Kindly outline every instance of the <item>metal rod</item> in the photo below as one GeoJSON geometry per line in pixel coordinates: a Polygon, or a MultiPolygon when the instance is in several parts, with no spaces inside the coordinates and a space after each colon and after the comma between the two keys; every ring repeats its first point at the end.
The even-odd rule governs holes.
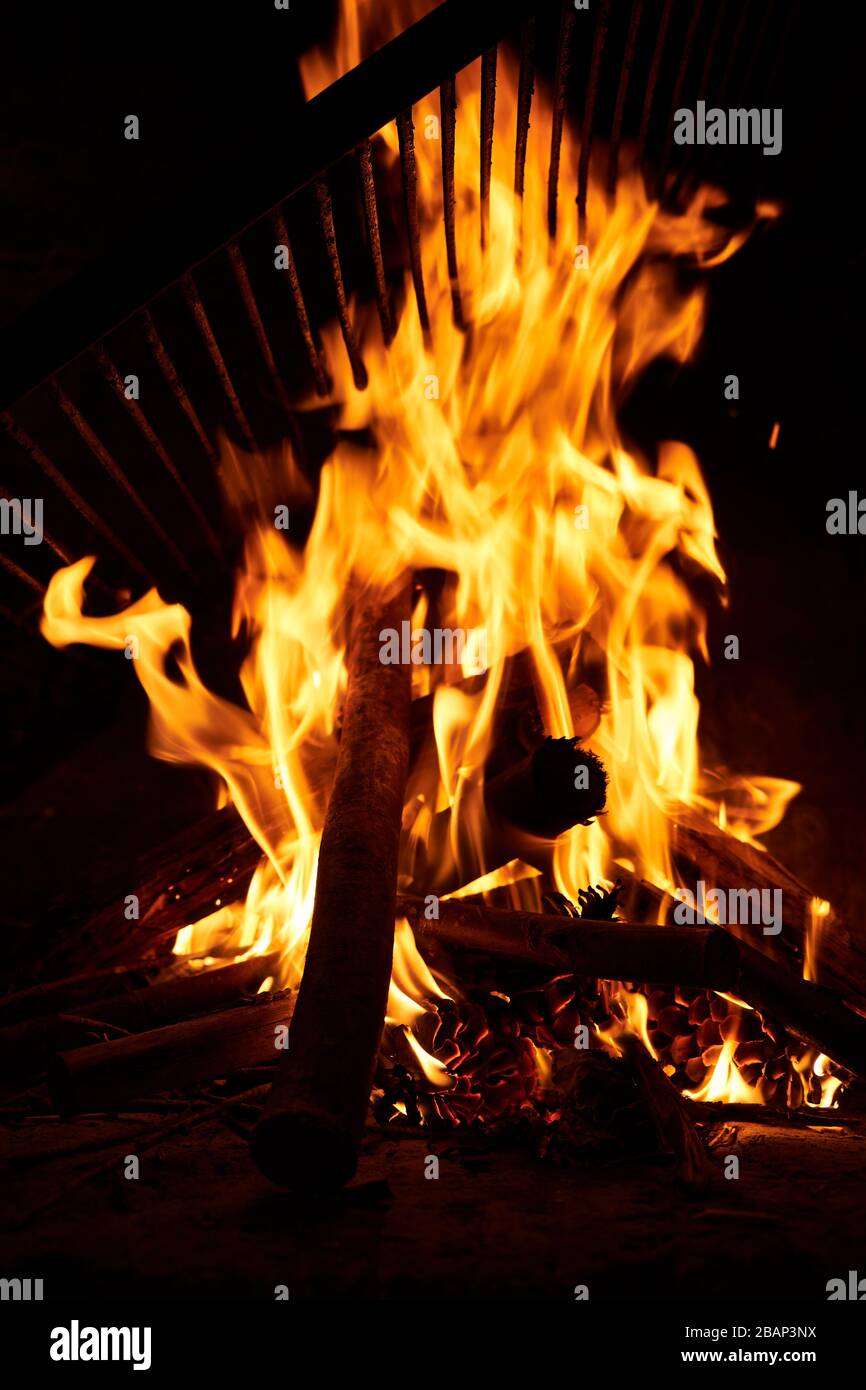
{"type": "Polygon", "coordinates": [[[323,232],[335,290],[340,326],[351,368],[355,386],[359,390],[365,389],[368,383],[368,377],[358,342],[350,317],[336,238],[330,189],[325,176],[315,180],[315,190],[323,232]]]}
{"type": "Polygon", "coordinates": [[[191,275],[184,276],[181,282],[182,290],[185,300],[195,320],[222,387],[231,407],[232,413],[246,445],[250,452],[256,452],[256,444],[252,430],[242,407],[200,296],[191,275]]]}
{"type": "Polygon", "coordinates": [[[581,141],[578,171],[577,207],[578,211],[578,241],[582,243],[585,239],[589,167],[595,110],[599,88],[601,67],[609,26],[610,0],[602,0],[597,16],[591,64],[581,131],[581,141]]]}
{"type": "MultiPolygon", "coordinates": [[[[49,546],[65,564],[71,564],[74,558],[70,552],[49,532],[47,528],[43,525],[40,531],[41,537],[47,542],[49,546]]],[[[14,501],[10,494],[0,485],[0,497],[10,502],[14,501]]]]}
{"type": "Polygon", "coordinates": [[[278,369],[273,352],[252,287],[244,258],[237,240],[228,243],[228,256],[234,277],[257,340],[258,345],[280,404],[287,413],[291,413],[291,404],[283,381],[278,369]]]}
{"type": "Polygon", "coordinates": [[[59,406],[82,440],[95,456],[112,479],[130,498],[175,560],[184,570],[189,571],[190,564],[132,485],[107,448],[56,379],[51,384],[59,406]]]}
{"type": "Polygon", "coordinates": [[[618,86],[609,152],[607,191],[609,200],[613,199],[617,187],[619,157],[625,108],[635,56],[638,35],[644,0],[633,0],[622,67],[618,86]]]}
{"type": "Polygon", "coordinates": [[[46,586],[32,576],[8,556],[5,551],[0,550],[0,561],[5,569],[15,577],[41,595],[45,594],[46,586]]]}
{"type": "Polygon", "coordinates": [[[514,190],[517,197],[522,200],[524,194],[526,157],[530,116],[535,81],[534,54],[536,23],[534,16],[527,19],[521,30],[516,129],[514,179],[514,190]]]}
{"type": "Polygon", "coordinates": [[[552,7],[556,0],[446,0],[292,115],[292,139],[282,146],[279,160],[264,146],[233,168],[230,180],[190,182],[188,195],[172,220],[171,236],[166,235],[164,210],[126,237],[114,253],[66,283],[0,335],[0,358],[4,363],[0,409],[10,404],[144,306],[346,154],[439,86],[443,77],[460,70],[522,23],[528,14],[552,7]]]}
{"type": "Polygon", "coordinates": [[[123,382],[117,367],[104,348],[99,346],[93,349],[94,355],[108,382],[114,389],[142,435],[161,461],[199,523],[207,543],[216,556],[222,557],[219,543],[198,502],[179,473],[176,466],[147,419],[138,400],[126,398],[123,382]]]}
{"type": "Polygon", "coordinates": [[[191,425],[208,457],[215,463],[218,456],[182,383],[173,362],[166,349],[157,329],[150,310],[144,309],[141,316],[144,334],[162,374],[165,380],[191,425]]]}
{"type": "Polygon", "coordinates": [[[663,193],[670,157],[673,147],[674,114],[680,105],[687,72],[703,7],[703,0],[694,0],[683,48],[672,93],[661,160],[656,180],[655,188],[656,196],[661,197],[663,193]]]}
{"type": "Polygon", "coordinates": [[[411,108],[400,112],[396,117],[401,163],[404,205],[411,269],[420,323],[425,337],[429,335],[430,328],[421,257],[419,216],[417,190],[417,176],[414,145],[414,128],[411,108]]]}
{"type": "Polygon", "coordinates": [[[644,95],[638,142],[638,165],[643,166],[647,148],[650,121],[653,108],[654,98],[659,76],[664,49],[672,15],[674,0],[665,0],[644,95]]]}
{"type": "Polygon", "coordinates": [[[311,368],[314,376],[316,393],[321,397],[329,395],[330,387],[327,369],[322,355],[314,337],[299,280],[293,253],[284,216],[281,208],[276,208],[271,215],[271,223],[278,240],[278,245],[286,247],[287,256],[287,276],[300,330],[303,338],[311,368]]]}
{"type": "Polygon", "coordinates": [[[497,46],[492,46],[481,55],[481,114],[479,190],[480,196],[480,236],[482,249],[486,248],[489,237],[490,193],[495,115],[497,62],[497,46]]]}
{"type": "Polygon", "coordinates": [[[456,203],[455,180],[456,112],[457,107],[454,78],[448,78],[440,85],[440,104],[443,201],[447,262],[451,295],[453,323],[461,333],[466,328],[460,291],[456,241],[455,212],[456,203]]]}
{"type": "Polygon", "coordinates": [[[46,475],[84,520],[110,544],[135,573],[145,577],[149,577],[145,567],[123,542],[118,539],[102,519],[76,491],[42,450],[8,412],[4,412],[0,418],[4,427],[14,441],[46,475]]]}
{"type": "Polygon", "coordinates": [[[572,60],[572,37],[576,14],[572,0],[562,0],[553,95],[550,159],[549,164],[547,218],[549,239],[555,241],[557,226],[558,185],[561,153],[561,145],[568,81],[572,60]]]}
{"type": "Polygon", "coordinates": [[[385,345],[390,345],[394,332],[384,268],[372,158],[372,144],[366,139],[358,148],[356,153],[361,181],[365,222],[374,271],[377,308],[385,345]]]}
{"type": "MultiPolygon", "coordinates": [[[[751,11],[748,0],[744,0],[740,9],[739,19],[733,36],[731,45],[719,85],[719,104],[721,105],[727,95],[732,77],[734,73],[736,60],[738,56],[751,11]]],[[[765,0],[768,12],[772,8],[770,0],[765,0]]]]}

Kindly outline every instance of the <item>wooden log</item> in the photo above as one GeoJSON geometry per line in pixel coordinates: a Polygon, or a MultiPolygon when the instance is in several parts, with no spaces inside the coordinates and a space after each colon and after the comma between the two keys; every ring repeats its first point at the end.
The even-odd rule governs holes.
{"type": "Polygon", "coordinates": [[[637,925],[630,923],[563,918],[558,916],[486,907],[461,899],[438,902],[439,919],[428,920],[425,915],[425,899],[401,896],[396,907],[409,921],[420,950],[435,950],[437,946],[482,952],[514,961],[549,965],[558,971],[605,979],[654,982],[671,981],[727,991],[732,989],[738,977],[738,944],[725,932],[712,928],[637,925]]]}
{"type": "Polygon", "coordinates": [[[104,1000],[92,1000],[87,1004],[85,1020],[65,1012],[28,1020],[0,1030],[0,1076],[19,1075],[38,1069],[52,1053],[83,1045],[94,1025],[105,1024],[133,1033],[157,1028],[163,1024],[228,1007],[245,993],[254,991],[277,966],[280,953],[273,952],[224,967],[188,974],[183,977],[104,1000]]]}
{"type": "Polygon", "coordinates": [[[108,967],[99,970],[82,972],[37,985],[0,998],[0,1029],[49,1013],[67,1010],[92,1000],[114,997],[134,988],[144,987],[156,968],[135,967],[131,969],[108,967]]]}
{"type": "Polygon", "coordinates": [[[49,1062],[48,1079],[51,1097],[61,1114],[111,1108],[138,1097],[190,1086],[251,1067],[267,1064],[278,1056],[278,1029],[290,1024],[294,1003],[294,994],[275,999],[263,995],[261,1000],[194,1020],[187,1020],[137,1035],[62,1052],[49,1062]]]}
{"type": "MultiPolygon", "coordinates": [[[[696,812],[684,809],[675,820],[672,845],[675,863],[685,884],[692,887],[700,877],[708,887],[781,890],[783,927],[779,936],[762,935],[760,927],[728,924],[728,929],[763,953],[803,974],[806,941],[811,923],[811,906],[815,894],[779,861],[726,833],[696,812]]],[[[859,1007],[866,1008],[866,931],[850,929],[832,909],[822,921],[817,953],[817,980],[859,1007]]]]}
{"type": "Polygon", "coordinates": [[[400,632],[402,622],[410,619],[410,587],[408,582],[396,597],[366,596],[355,607],[347,655],[348,681],[337,771],[323,830],[310,938],[288,1052],[281,1060],[276,1081],[251,1146],[256,1163],[269,1178],[283,1185],[330,1187],[346,1183],[354,1173],[386,1007],[392,963],[400,829],[408,764],[411,691],[409,666],[382,664],[380,632],[387,627],[400,632]]]}
{"type": "MultiPolygon", "coordinates": [[[[738,933],[740,964],[735,985],[728,991],[760,1012],[777,1019],[793,1034],[857,1075],[866,1079],[866,1017],[845,1002],[845,994],[859,1006],[860,994],[852,989],[833,989],[802,980],[795,958],[792,964],[787,956],[775,960],[765,953],[764,944],[777,938],[760,937],[761,950],[743,940],[743,936],[754,928],[726,927],[726,934],[738,933]]],[[[639,905],[654,915],[671,916],[675,905],[674,898],[644,881],[630,880],[625,896],[625,909],[633,913],[639,905]]],[[[684,983],[671,980],[664,983],[684,983]]]]}

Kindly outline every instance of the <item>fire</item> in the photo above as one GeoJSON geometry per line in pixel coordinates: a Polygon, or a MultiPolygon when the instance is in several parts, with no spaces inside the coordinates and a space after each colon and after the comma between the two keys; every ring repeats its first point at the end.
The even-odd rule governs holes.
{"type": "MultiPolygon", "coordinates": [[[[620,862],[664,890],[674,887],[669,818],[683,804],[706,808],[729,832],[751,839],[777,822],[796,786],[764,778],[726,780],[701,770],[693,660],[708,659],[705,617],[687,577],[704,574],[723,587],[712,506],[696,457],[684,442],[668,441],[646,456],[620,428],[619,408],[642,373],[661,357],[687,362],[701,337],[708,270],[736,252],[752,228],[730,232],[713,219],[723,195],[702,188],[683,215],[672,215],[648,198],[638,171],[624,169],[614,202],[594,183],[589,194],[589,246],[579,248],[565,202],[555,243],[549,243],[545,216],[551,110],[541,89],[533,107],[523,204],[518,211],[512,188],[517,72],[500,54],[488,247],[482,254],[479,237],[480,63],[457,75],[456,224],[460,291],[470,332],[456,329],[442,227],[441,150],[438,95],[414,109],[424,277],[431,329],[423,335],[410,286],[391,348],[385,349],[374,314],[356,307],[370,387],[357,390],[336,329],[324,333],[341,433],[313,499],[287,444],[280,457],[253,461],[225,442],[221,466],[230,503],[253,516],[235,595],[233,633],[248,642],[241,678],[247,709],[212,694],[200,679],[191,656],[189,613],[152,591],[113,617],[84,614],[84,586],[94,561],[86,558],[54,575],[46,596],[42,632],[56,646],[81,641],[126,652],[151,704],[150,747],[156,757],[208,767],[264,852],[245,903],[230,903],[179,933],[176,950],[206,958],[283,948],[279,985],[299,981],[312,911],[318,844],[337,751],[337,724],[345,678],[344,630],[353,593],[410,571],[443,575],[441,585],[419,588],[412,628],[435,624],[486,633],[486,678],[472,682],[461,665],[412,667],[413,696],[432,695],[433,750],[411,772],[404,821],[408,844],[425,843],[436,812],[452,807],[450,835],[480,842],[479,798],[497,705],[510,660],[525,653],[547,733],[573,736],[573,691],[588,678],[605,692],[599,723],[584,745],[613,771],[606,817],[560,836],[553,858],[556,887],[574,901],[586,884],[612,884],[620,862]],[[294,508],[316,507],[304,546],[273,527],[273,498],[294,508]]],[[[419,956],[407,924],[398,929],[388,1019],[404,1029],[426,1078],[441,1088],[449,1075],[417,1038],[418,1024],[449,996],[419,956]]],[[[334,59],[318,53],[303,63],[310,96],[412,19],[403,5],[377,6],[344,2],[334,59]]],[[[537,871],[518,858],[507,865],[478,863],[473,890],[507,882],[526,906],[538,906],[537,871]]],[[[732,1044],[726,1043],[700,1097],[738,1096],[732,1044]]],[[[648,1043],[644,996],[621,989],[625,1023],[648,1043]]],[[[387,166],[398,158],[395,129],[380,131],[379,154],[387,166]]],[[[566,129],[561,168],[577,169],[578,145],[566,129]]]]}

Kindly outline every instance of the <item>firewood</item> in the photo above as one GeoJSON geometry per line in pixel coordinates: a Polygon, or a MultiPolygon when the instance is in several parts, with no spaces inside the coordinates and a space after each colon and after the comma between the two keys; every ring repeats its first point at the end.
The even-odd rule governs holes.
{"type": "MultiPolygon", "coordinates": [[[[709,888],[780,889],[782,896],[783,931],[778,935],[764,935],[758,926],[729,924],[729,930],[781,964],[791,966],[801,976],[814,893],[773,857],[725,833],[698,813],[684,810],[676,819],[673,837],[674,858],[684,884],[693,886],[700,877],[709,888]]],[[[860,1008],[866,1009],[866,935],[852,932],[832,909],[823,921],[818,952],[818,980],[860,1008]]]]}
{"type": "Polygon", "coordinates": [[[385,1013],[392,963],[400,831],[408,763],[411,690],[409,665],[384,665],[380,658],[380,632],[388,627],[399,631],[411,612],[409,584],[395,598],[367,597],[356,605],[347,655],[348,681],[337,771],[323,830],[310,937],[288,1051],[284,1057],[252,1145],[254,1159],[265,1174],[280,1185],[339,1186],[350,1180],[355,1170],[385,1013]]]}
{"type": "Polygon", "coordinates": [[[19,1075],[38,1068],[52,1053],[81,1045],[89,1040],[88,1035],[103,1025],[129,1032],[140,1032],[184,1018],[225,1008],[244,994],[254,990],[277,966],[279,953],[273,952],[235,964],[196,973],[104,1000],[93,1000],[88,1004],[86,1017],[57,1013],[29,1020],[0,1030],[0,1076],[19,1075]]]}
{"type": "Polygon", "coordinates": [[[49,1062],[48,1075],[51,1098],[61,1114],[110,1108],[135,1098],[179,1089],[273,1061],[278,1056],[283,1033],[293,1017],[294,994],[276,998],[268,997],[218,1013],[161,1027],[148,1032],[60,1053],[49,1062]]]}
{"type": "Polygon", "coordinates": [[[437,946],[476,951],[558,968],[559,972],[608,979],[637,981],[674,979],[686,983],[730,991],[738,976],[738,944],[727,934],[716,928],[643,926],[631,923],[585,920],[482,906],[459,899],[438,902],[438,919],[427,920],[425,898],[399,897],[397,910],[408,918],[420,950],[435,951],[437,946]]]}
{"type": "Polygon", "coordinates": [[[115,967],[107,967],[101,970],[83,972],[34,986],[0,998],[0,1029],[48,1013],[63,1010],[97,999],[103,999],[119,995],[133,987],[137,988],[146,985],[149,974],[155,973],[155,968],[136,967],[125,970],[115,967]]]}
{"type": "Polygon", "coordinates": [[[716,1172],[687,1108],[684,1100],[640,1041],[633,1036],[624,1036],[618,1044],[642,1087],[660,1145],[675,1154],[677,1176],[684,1185],[695,1190],[703,1190],[708,1187],[716,1172]]]}

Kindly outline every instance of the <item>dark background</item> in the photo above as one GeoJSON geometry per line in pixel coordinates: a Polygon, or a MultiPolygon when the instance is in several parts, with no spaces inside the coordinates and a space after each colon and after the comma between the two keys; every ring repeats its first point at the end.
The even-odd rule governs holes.
{"type": "MultiPolygon", "coordinates": [[[[708,329],[695,362],[678,372],[663,366],[639,387],[625,417],[635,436],[682,438],[695,448],[708,481],[730,585],[730,607],[710,609],[710,670],[698,669],[706,759],[741,771],[791,777],[805,786],[769,847],[854,922],[866,918],[863,669],[866,537],[826,534],[826,501],[866,486],[862,461],[862,349],[864,245],[858,190],[862,160],[854,10],[777,4],[760,76],[780,60],[773,103],[784,107],[784,152],[758,172],[785,207],[785,216],[712,275],[708,329]],[[740,401],[725,402],[722,383],[730,372],[739,376],[740,401]],[[740,635],[740,661],[723,660],[723,638],[740,635]],[[774,420],[781,424],[777,448],[767,447],[774,420]]],[[[80,268],[124,241],[130,227],[156,214],[167,237],[192,181],[231,180],[233,168],[280,161],[291,144],[300,97],[295,52],[327,34],[333,5],[295,3],[287,15],[263,1],[245,5],[19,8],[5,33],[0,317],[11,320],[80,268]],[[122,139],[123,116],[131,111],[142,118],[142,140],[122,139]]],[[[34,638],[35,620],[19,626],[0,620],[4,741],[2,807],[5,915],[12,936],[27,929],[44,902],[60,893],[74,901],[113,864],[126,863],[134,885],[136,848],[186,824],[213,803],[205,775],[156,763],[145,752],[146,707],[139,686],[112,654],[78,650],[56,652],[34,638]]],[[[717,7],[707,5],[699,34],[708,40],[717,7]]],[[[738,7],[728,4],[720,32],[736,22],[738,7]]],[[[640,94],[632,92],[627,125],[636,122],[640,94]]],[[[641,56],[655,35],[645,20],[641,56]]]]}

